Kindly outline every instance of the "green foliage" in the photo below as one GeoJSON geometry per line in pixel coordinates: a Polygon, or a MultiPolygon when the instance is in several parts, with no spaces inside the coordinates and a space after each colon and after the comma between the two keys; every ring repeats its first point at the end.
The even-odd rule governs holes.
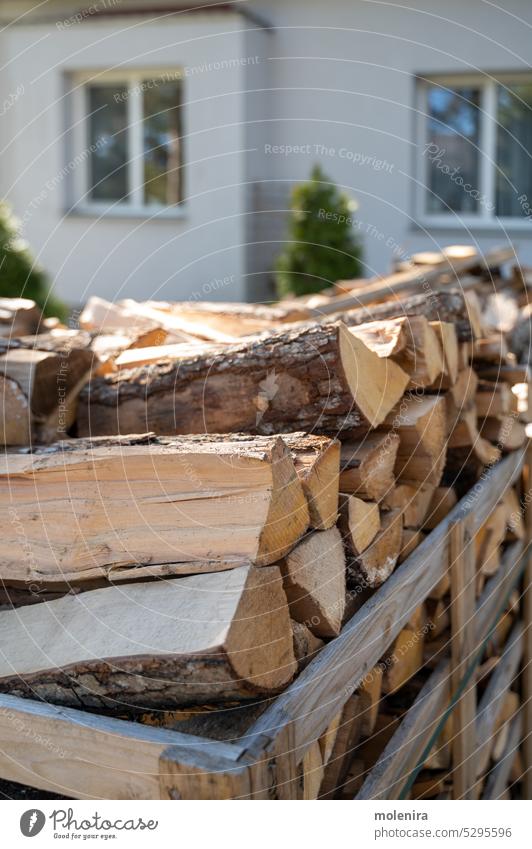
{"type": "Polygon", "coordinates": [[[291,206],[292,211],[289,228],[289,241],[276,262],[276,283],[279,296],[309,294],[318,292],[340,279],[348,279],[362,275],[361,247],[353,231],[349,198],[323,174],[320,166],[316,165],[312,171],[310,180],[295,186],[292,193],[291,206]]]}
{"type": "Polygon", "coordinates": [[[66,306],[49,294],[49,283],[43,270],[35,264],[30,250],[27,244],[18,237],[16,221],[6,203],[0,203],[0,297],[21,297],[34,300],[43,310],[45,316],[57,316],[64,319],[68,312],[66,306]]]}

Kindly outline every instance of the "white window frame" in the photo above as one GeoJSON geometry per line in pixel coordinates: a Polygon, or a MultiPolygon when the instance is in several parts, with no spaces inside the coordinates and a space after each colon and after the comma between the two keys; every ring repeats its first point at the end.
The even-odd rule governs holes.
{"type": "MultiPolygon", "coordinates": [[[[168,207],[143,203],[144,189],[143,147],[141,129],[143,118],[143,92],[140,86],[148,79],[154,79],[166,75],[177,78],[181,75],[181,86],[184,86],[184,75],[181,67],[167,68],[152,68],[106,72],[97,71],[78,72],[72,75],[70,128],[67,132],[72,135],[73,142],[71,146],[74,156],[90,149],[90,133],[88,87],[92,85],[115,83],[128,87],[128,96],[126,100],[128,159],[128,195],[124,201],[102,202],[91,200],[89,180],[89,155],[71,172],[71,184],[69,189],[71,212],[82,215],[142,218],[150,217],[169,218],[182,218],[186,213],[185,198],[177,205],[168,207]]],[[[182,139],[182,168],[186,160],[186,150],[182,139]]],[[[182,127],[184,122],[182,113],[182,127]]]]}
{"type": "Polygon", "coordinates": [[[503,226],[509,229],[531,232],[531,221],[517,216],[497,216],[495,210],[488,207],[488,202],[495,207],[496,195],[496,156],[497,86],[528,82],[532,83],[532,73],[517,73],[492,76],[474,74],[430,75],[417,76],[416,95],[416,139],[420,139],[421,143],[416,155],[418,170],[416,177],[415,206],[415,218],[420,225],[427,228],[457,229],[462,226],[479,229],[496,230],[503,226]],[[478,151],[479,159],[479,185],[475,187],[487,203],[479,202],[478,213],[464,213],[450,210],[445,213],[427,213],[426,208],[426,198],[428,194],[430,159],[422,153],[429,141],[428,128],[429,111],[428,106],[428,90],[434,84],[448,88],[470,86],[480,89],[480,127],[478,151]]]}

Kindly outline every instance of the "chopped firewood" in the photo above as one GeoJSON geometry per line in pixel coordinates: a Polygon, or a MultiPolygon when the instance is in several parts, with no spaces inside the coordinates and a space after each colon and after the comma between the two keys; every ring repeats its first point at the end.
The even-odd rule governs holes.
{"type": "Polygon", "coordinates": [[[364,586],[374,588],[380,586],[389,576],[393,572],[401,550],[403,528],[401,510],[396,509],[381,513],[381,529],[373,541],[366,550],[348,564],[349,573],[364,586]]]}
{"type": "Polygon", "coordinates": [[[458,354],[458,360],[459,370],[463,370],[469,368],[474,356],[474,342],[463,342],[459,343],[458,354]]]}
{"type": "Polygon", "coordinates": [[[411,389],[432,385],[444,372],[444,362],[442,349],[436,333],[424,316],[399,317],[381,322],[372,322],[351,328],[351,332],[363,341],[367,346],[381,357],[391,357],[411,377],[407,388],[411,389]]]}
{"type": "Polygon", "coordinates": [[[398,562],[401,563],[412,553],[425,538],[425,534],[420,530],[409,528],[403,528],[402,547],[398,562]]]}
{"type": "Polygon", "coordinates": [[[350,554],[355,557],[363,553],[373,541],[381,527],[379,508],[375,502],[366,502],[352,495],[340,494],[340,506],[339,529],[350,554]]]}
{"type": "Polygon", "coordinates": [[[427,599],[426,604],[426,608],[428,620],[428,635],[430,639],[434,639],[446,631],[450,624],[450,605],[449,600],[443,599],[427,599]]]}
{"type": "Polygon", "coordinates": [[[291,680],[296,670],[289,617],[278,567],[260,569],[244,566],[238,569],[162,582],[147,582],[90,591],[79,595],[69,595],[55,601],[4,612],[0,618],[0,632],[3,651],[0,663],[0,691],[35,697],[57,704],[118,709],[128,708],[173,707],[184,704],[247,698],[278,691],[291,680]]]}
{"type": "Polygon", "coordinates": [[[444,396],[421,396],[407,395],[386,419],[385,426],[392,428],[399,434],[400,441],[395,468],[396,478],[402,483],[427,484],[437,486],[440,482],[445,463],[446,449],[446,404],[444,396]]]}
{"type": "Polygon", "coordinates": [[[442,388],[447,388],[453,385],[457,379],[459,368],[459,347],[455,328],[453,323],[439,321],[430,322],[431,327],[435,332],[443,352],[444,364],[443,375],[441,381],[442,388]]]}
{"type": "Polygon", "coordinates": [[[413,628],[405,627],[400,632],[382,662],[384,667],[383,683],[382,688],[384,694],[391,694],[398,690],[416,674],[423,665],[424,627],[413,628]]]}
{"type": "Polygon", "coordinates": [[[1,509],[6,529],[0,561],[0,577],[6,581],[74,582],[109,576],[114,580],[225,569],[251,561],[261,565],[272,563],[288,552],[308,528],[307,503],[289,451],[281,439],[256,439],[250,444],[227,441],[165,439],[150,436],[66,441],[31,454],[5,454],[0,461],[0,474],[6,485],[1,509]],[[16,527],[6,518],[9,510],[16,510],[16,527]],[[26,557],[30,545],[32,558],[26,557]]]}
{"type": "Polygon", "coordinates": [[[445,395],[447,406],[448,434],[450,433],[462,414],[474,406],[478,381],[477,376],[473,369],[467,368],[459,372],[456,382],[445,395]]]}
{"type": "MultiPolygon", "coordinates": [[[[31,433],[36,442],[49,442],[66,433],[75,420],[78,395],[89,376],[96,359],[90,350],[73,348],[61,353],[24,348],[9,348],[0,358],[0,374],[17,384],[28,402],[31,420],[31,433]]],[[[9,383],[10,402],[14,403],[14,387],[9,383]]],[[[21,416],[24,404],[15,403],[15,408],[21,416]]],[[[28,424],[21,429],[21,433],[28,432],[28,424]]],[[[21,444],[19,439],[16,444],[21,444]]]]}
{"type": "Polygon", "coordinates": [[[310,518],[310,526],[316,529],[323,530],[333,526],[336,522],[338,513],[339,476],[340,456],[340,443],[336,440],[300,433],[283,435],[283,440],[292,453],[296,470],[308,503],[310,518]]]}
{"type": "Polygon", "coordinates": [[[329,321],[333,318],[342,320],[351,326],[362,324],[371,321],[379,321],[397,317],[424,315],[428,321],[442,321],[454,324],[459,342],[467,342],[479,336],[477,317],[470,308],[464,292],[456,288],[449,288],[432,292],[429,298],[425,293],[416,294],[399,300],[393,299],[383,303],[351,309],[346,312],[341,312],[341,308],[338,304],[339,312],[327,316],[329,321]]]}
{"type": "Polygon", "coordinates": [[[486,338],[476,339],[474,351],[474,359],[475,363],[479,362],[484,363],[503,363],[508,355],[508,348],[504,334],[495,334],[486,338]]]}
{"type": "Polygon", "coordinates": [[[520,447],[524,444],[526,437],[526,431],[525,427],[518,419],[511,415],[506,415],[499,418],[485,418],[480,429],[481,436],[493,443],[504,452],[513,451],[520,447]]]}
{"type": "Polygon", "coordinates": [[[395,481],[393,470],[395,465],[399,446],[399,437],[397,433],[390,432],[385,434],[379,433],[368,434],[364,439],[358,442],[345,441],[341,446],[340,479],[340,488],[342,492],[354,494],[364,499],[379,502],[393,488],[395,481]]]}
{"type": "Polygon", "coordinates": [[[512,394],[509,386],[504,383],[491,383],[487,381],[481,381],[478,386],[475,398],[475,403],[478,417],[483,419],[488,416],[495,417],[501,416],[511,411],[511,402],[512,394]]]}
{"type": "Polygon", "coordinates": [[[309,318],[309,311],[299,303],[284,301],[271,306],[247,303],[195,301],[190,301],[169,303],[159,302],[147,302],[150,307],[179,317],[191,329],[197,326],[232,337],[241,337],[278,329],[279,325],[295,322],[309,318]]]}
{"type": "Polygon", "coordinates": [[[436,488],[433,493],[432,497],[423,526],[424,530],[432,530],[444,519],[457,503],[457,496],[455,490],[451,487],[446,487],[442,486],[436,488]]]}
{"type": "Polygon", "coordinates": [[[42,315],[41,311],[34,301],[26,298],[0,298],[0,336],[11,339],[17,337],[38,333],[42,319],[42,315]]]}
{"type": "Polygon", "coordinates": [[[349,697],[342,710],[332,751],[326,763],[323,779],[319,792],[319,798],[325,798],[329,797],[342,786],[352,758],[353,751],[358,742],[360,735],[360,703],[358,695],[354,694],[349,697]]]}
{"type": "Polygon", "coordinates": [[[503,503],[499,503],[495,508],[479,530],[475,538],[476,560],[476,567],[483,575],[488,576],[492,575],[498,570],[500,561],[500,547],[506,535],[507,515],[507,506],[503,503]]]}
{"type": "Polygon", "coordinates": [[[291,620],[294,653],[298,666],[300,672],[313,658],[323,645],[323,641],[314,635],[305,624],[291,620]]]}
{"type": "Polygon", "coordinates": [[[288,601],[291,617],[299,622],[303,622],[316,637],[332,637],[337,635],[341,629],[345,604],[346,588],[346,566],[341,534],[336,527],[325,531],[313,531],[290,552],[280,563],[284,586],[288,601]]]}
{"type": "Polygon", "coordinates": [[[342,713],[341,711],[335,715],[325,731],[320,737],[318,741],[319,743],[323,765],[325,766],[329,760],[332,754],[341,719],[342,713]]]}
{"type": "Polygon", "coordinates": [[[0,400],[1,406],[0,433],[0,444],[7,446],[16,446],[27,445],[31,443],[31,413],[28,400],[20,386],[16,381],[0,375],[0,400]]]}
{"type": "Polygon", "coordinates": [[[429,485],[421,486],[416,486],[412,484],[398,484],[392,491],[385,496],[384,503],[388,508],[401,508],[403,515],[403,524],[405,528],[418,529],[423,525],[423,522],[429,508],[434,487],[429,485]]]}
{"type": "MultiPolygon", "coordinates": [[[[282,439],[290,450],[296,471],[307,500],[310,519],[310,527],[317,529],[326,529],[335,525],[338,513],[340,443],[336,440],[323,436],[317,436],[302,432],[283,434],[282,439]]],[[[230,435],[230,441],[253,448],[260,441],[260,446],[273,448],[278,437],[257,437],[253,435],[239,433],[230,435]]],[[[178,440],[192,446],[196,444],[202,445],[205,440],[204,435],[181,435],[178,440]]],[[[227,434],[209,434],[208,441],[212,444],[218,442],[224,445],[228,440],[227,434]]]]}
{"type": "Polygon", "coordinates": [[[449,449],[459,449],[466,448],[471,450],[478,459],[482,465],[488,466],[493,464],[500,458],[500,449],[487,440],[483,431],[479,433],[477,426],[477,421],[476,408],[473,406],[461,415],[459,420],[449,437],[448,444],[449,449]]]}
{"type": "Polygon", "coordinates": [[[401,320],[406,323],[408,342],[404,350],[397,354],[394,359],[410,376],[410,382],[407,388],[412,389],[429,386],[437,381],[443,375],[445,368],[444,354],[437,334],[431,325],[424,316],[413,316],[401,320]]]}
{"type": "Polygon", "coordinates": [[[249,342],[215,348],[212,354],[199,354],[177,362],[159,363],[94,379],[83,395],[78,424],[80,435],[103,435],[151,430],[163,434],[243,431],[267,434],[303,430],[337,433],[346,429],[369,429],[382,422],[404,391],[409,378],[393,361],[380,359],[340,323],[329,325],[314,325],[249,342]]]}
{"type": "Polygon", "coordinates": [[[507,539],[510,541],[521,540],[525,538],[525,531],[523,511],[516,492],[514,488],[508,488],[502,496],[502,501],[506,508],[507,539]]]}
{"type": "Polygon", "coordinates": [[[503,381],[507,383],[511,386],[521,383],[529,383],[532,379],[532,374],[528,364],[500,365],[491,366],[477,369],[479,377],[483,380],[494,381],[503,381]]]}
{"type": "Polygon", "coordinates": [[[367,672],[359,685],[357,692],[359,703],[360,729],[360,735],[362,738],[371,736],[375,728],[379,712],[382,688],[383,668],[380,663],[367,672]]]}

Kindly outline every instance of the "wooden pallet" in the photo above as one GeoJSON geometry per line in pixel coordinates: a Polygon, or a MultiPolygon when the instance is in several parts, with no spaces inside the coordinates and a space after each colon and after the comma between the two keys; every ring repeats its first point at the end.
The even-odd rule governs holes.
{"type": "MultiPolygon", "coordinates": [[[[0,777],[75,798],[130,799],[316,799],[323,774],[323,752],[327,745],[327,730],[364,676],[378,662],[408,620],[450,568],[452,583],[452,657],[434,671],[363,786],[358,798],[404,798],[428,749],[443,723],[450,704],[460,719],[455,737],[455,795],[474,796],[476,758],[472,756],[467,730],[475,722],[480,745],[489,738],[493,711],[480,704],[477,711],[468,683],[480,656],[478,650],[496,619],[502,600],[525,572],[524,622],[518,625],[509,639],[496,686],[504,692],[523,658],[523,710],[518,723],[512,726],[508,747],[520,737],[532,742],[532,620],[531,567],[528,552],[531,524],[529,510],[526,543],[514,543],[478,601],[467,588],[468,544],[504,493],[524,473],[526,487],[532,458],[529,448],[512,453],[491,470],[349,621],[340,634],[324,648],[285,692],[278,696],[246,730],[221,741],[0,694],[0,777]]],[[[495,792],[502,784],[511,765],[509,753],[484,788],[484,793],[495,792]]],[[[529,741],[522,748],[526,767],[525,798],[532,798],[532,747],[529,741]]]]}

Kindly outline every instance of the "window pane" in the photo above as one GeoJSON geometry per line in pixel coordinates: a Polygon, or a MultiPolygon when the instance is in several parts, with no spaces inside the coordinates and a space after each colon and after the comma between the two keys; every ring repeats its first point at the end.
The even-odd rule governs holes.
{"type": "Polygon", "coordinates": [[[127,166],[128,155],[127,148],[127,102],[128,92],[126,87],[113,85],[91,85],[88,90],[89,126],[89,190],[90,198],[95,201],[110,201],[127,200],[128,189],[127,166]]]}
{"type": "Polygon", "coordinates": [[[509,86],[498,86],[497,146],[496,203],[496,214],[502,216],[525,216],[532,201],[532,83],[509,86]]]}
{"type": "Polygon", "coordinates": [[[143,95],[144,123],[144,203],[167,206],[178,204],[182,199],[182,182],[181,105],[181,84],[179,80],[166,81],[154,80],[149,88],[145,82],[143,95]]]}
{"type": "Polygon", "coordinates": [[[427,211],[431,213],[444,213],[452,211],[474,214],[478,209],[479,187],[479,156],[478,152],[480,121],[480,92],[477,88],[463,87],[448,90],[434,85],[428,88],[428,135],[425,153],[428,160],[427,197],[427,211]]]}

